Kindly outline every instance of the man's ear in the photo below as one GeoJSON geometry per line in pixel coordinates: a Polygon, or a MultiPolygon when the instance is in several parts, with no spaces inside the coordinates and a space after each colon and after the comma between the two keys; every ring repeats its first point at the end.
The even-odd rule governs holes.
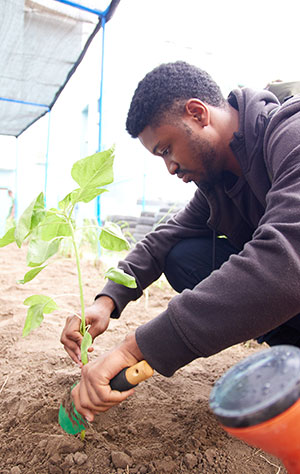
{"type": "Polygon", "coordinates": [[[208,107],[207,104],[196,98],[191,98],[186,102],[185,107],[185,112],[189,118],[198,121],[200,125],[204,126],[203,127],[208,125],[210,121],[210,112],[208,107]]]}

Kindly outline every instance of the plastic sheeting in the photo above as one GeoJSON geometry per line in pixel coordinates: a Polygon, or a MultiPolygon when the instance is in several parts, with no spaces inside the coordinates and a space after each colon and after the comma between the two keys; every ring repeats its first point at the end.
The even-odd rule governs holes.
{"type": "MultiPolygon", "coordinates": [[[[76,69],[93,37],[101,27],[101,16],[51,0],[1,0],[0,5],[0,121],[0,134],[18,136],[32,124],[52,108],[62,90],[76,69]]],[[[110,3],[97,0],[80,0],[75,3],[102,12],[109,5],[109,10],[113,10],[120,1],[114,0],[110,3]]]]}

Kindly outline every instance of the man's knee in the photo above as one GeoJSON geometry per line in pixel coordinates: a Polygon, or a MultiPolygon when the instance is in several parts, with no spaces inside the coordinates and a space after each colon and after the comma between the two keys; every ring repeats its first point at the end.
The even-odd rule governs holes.
{"type": "Polygon", "coordinates": [[[209,275],[212,269],[212,238],[202,238],[200,239],[184,239],[174,246],[166,257],[165,268],[164,272],[168,281],[177,292],[180,292],[187,288],[192,289],[197,284],[209,275]]]}
{"type": "Polygon", "coordinates": [[[164,272],[171,286],[178,292],[180,292],[187,288],[192,289],[199,283],[210,275],[213,270],[218,268],[229,258],[232,253],[236,253],[239,251],[233,248],[227,239],[222,239],[216,238],[214,243],[212,235],[211,237],[205,237],[184,239],[174,246],[166,257],[165,268],[164,272]]]}

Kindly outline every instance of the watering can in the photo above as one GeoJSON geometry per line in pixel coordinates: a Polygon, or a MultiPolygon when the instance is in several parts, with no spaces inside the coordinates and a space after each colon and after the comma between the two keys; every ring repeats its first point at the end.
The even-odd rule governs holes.
{"type": "Polygon", "coordinates": [[[300,349],[290,345],[278,345],[251,355],[228,370],[215,384],[211,392],[209,404],[211,409],[226,432],[281,459],[289,474],[300,474],[300,349]]]}

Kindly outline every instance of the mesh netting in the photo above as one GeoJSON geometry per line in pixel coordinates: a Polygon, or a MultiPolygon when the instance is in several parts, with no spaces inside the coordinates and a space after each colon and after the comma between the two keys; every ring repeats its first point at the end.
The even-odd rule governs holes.
{"type": "MultiPolygon", "coordinates": [[[[0,29],[0,97],[8,100],[0,100],[0,134],[17,136],[43,115],[52,107],[64,86],[78,65],[91,39],[101,25],[101,19],[95,14],[86,12],[58,2],[54,0],[0,0],[0,16],[1,20],[0,29]],[[27,106],[10,100],[28,102],[27,106]],[[33,103],[41,106],[29,105],[33,103]]],[[[80,0],[76,2],[87,7],[102,11],[110,3],[97,0],[80,0]]]]}

